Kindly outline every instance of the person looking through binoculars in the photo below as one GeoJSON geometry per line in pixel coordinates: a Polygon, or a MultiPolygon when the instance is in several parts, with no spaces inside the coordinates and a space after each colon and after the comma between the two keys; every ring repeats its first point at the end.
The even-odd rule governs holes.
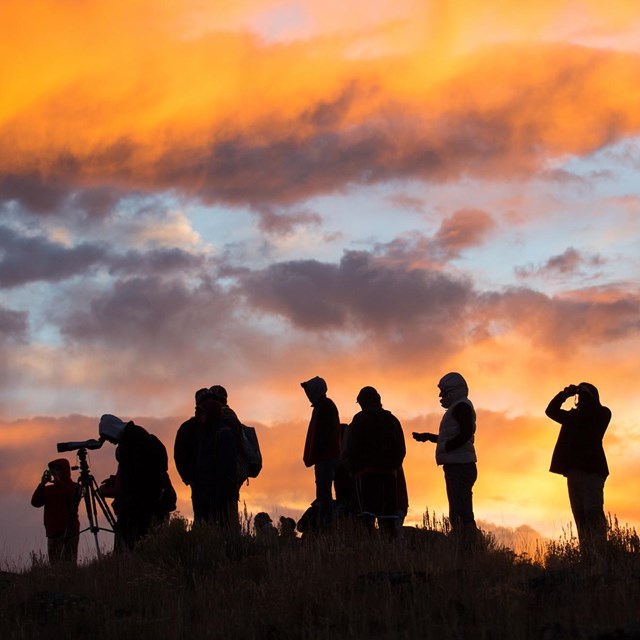
{"type": "Polygon", "coordinates": [[[60,458],[50,462],[33,494],[31,501],[32,506],[39,508],[44,506],[44,525],[47,538],[48,556],[50,563],[61,561],[76,563],[77,559],[79,526],[78,505],[75,499],[78,484],[71,477],[71,469],[68,459],[60,458]]]}

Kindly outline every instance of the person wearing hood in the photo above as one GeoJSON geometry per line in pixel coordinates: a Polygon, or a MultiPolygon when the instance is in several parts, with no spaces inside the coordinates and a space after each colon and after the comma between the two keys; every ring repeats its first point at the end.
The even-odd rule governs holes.
{"type": "Polygon", "coordinates": [[[428,433],[413,433],[413,438],[420,442],[436,442],[435,462],[443,467],[449,508],[449,520],[453,533],[475,533],[477,529],[473,511],[472,490],[477,478],[477,459],[474,444],[474,436],[476,429],[476,414],[472,403],[468,397],[468,385],[461,373],[451,372],[442,377],[438,384],[440,403],[446,410],[441,420],[438,434],[428,433]]]}
{"type": "Polygon", "coordinates": [[[323,378],[317,376],[300,384],[303,389],[313,408],[307,432],[303,456],[303,461],[306,467],[314,467],[316,490],[316,496],[315,503],[318,508],[319,523],[321,528],[330,523],[332,519],[333,504],[332,487],[339,462],[341,443],[341,430],[338,410],[335,404],[327,395],[327,384],[323,378]]]}
{"type": "Polygon", "coordinates": [[[223,420],[223,406],[214,390],[207,388],[197,390],[195,397],[196,402],[195,415],[181,426],[176,435],[174,450],[174,457],[177,469],[184,483],[191,488],[191,496],[195,523],[212,522],[220,527],[233,530],[238,530],[238,506],[239,492],[236,473],[238,449],[236,436],[231,426],[223,420]]]}
{"type": "Polygon", "coordinates": [[[120,549],[124,546],[130,550],[148,532],[167,488],[168,474],[168,458],[165,446],[157,437],[132,421],[126,422],[114,415],[106,414],[100,418],[99,431],[101,438],[117,446],[116,458],[118,462],[117,476],[119,485],[116,536],[116,548],[120,549]]]}
{"type": "Polygon", "coordinates": [[[399,523],[406,513],[408,503],[402,465],[406,452],[403,430],[397,418],[389,411],[382,407],[380,395],[375,388],[368,386],[361,389],[356,400],[362,410],[354,416],[351,423],[347,429],[341,457],[342,463],[354,478],[358,516],[369,530],[373,530],[376,520],[379,528],[391,536],[397,533],[399,523]]]}
{"type": "Polygon", "coordinates": [[[78,483],[72,480],[69,461],[63,457],[50,462],[33,494],[31,501],[32,506],[39,508],[44,506],[44,523],[47,540],[49,562],[66,561],[76,563],[77,557],[79,534],[78,502],[77,498],[78,483]]]}
{"type": "Polygon", "coordinates": [[[583,382],[577,385],[570,384],[552,398],[547,407],[545,412],[548,417],[561,425],[558,437],[551,460],[550,472],[566,476],[570,503],[576,525],[581,548],[587,550],[592,546],[602,546],[606,541],[607,523],[604,511],[604,485],[609,472],[602,442],[611,418],[611,410],[600,403],[599,392],[593,384],[583,382]],[[562,409],[563,404],[569,397],[577,396],[576,407],[569,410],[562,409]]]}

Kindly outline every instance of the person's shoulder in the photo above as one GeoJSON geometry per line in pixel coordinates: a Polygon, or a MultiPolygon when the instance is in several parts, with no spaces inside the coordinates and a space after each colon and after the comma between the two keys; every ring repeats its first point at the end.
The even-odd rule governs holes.
{"type": "Polygon", "coordinates": [[[608,422],[609,422],[612,416],[612,413],[609,407],[603,405],[602,407],[601,405],[600,411],[602,418],[608,422]]]}
{"type": "Polygon", "coordinates": [[[332,399],[327,396],[324,396],[323,398],[318,401],[318,406],[320,406],[326,409],[332,409],[337,408],[335,403],[332,399]]]}
{"type": "Polygon", "coordinates": [[[181,424],[177,431],[179,432],[177,433],[186,432],[196,428],[197,424],[197,421],[194,415],[181,424]]]}

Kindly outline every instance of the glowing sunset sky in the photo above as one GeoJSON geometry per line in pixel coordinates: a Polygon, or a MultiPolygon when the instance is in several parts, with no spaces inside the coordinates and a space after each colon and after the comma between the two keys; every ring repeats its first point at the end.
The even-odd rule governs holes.
{"type": "MultiPolygon", "coordinates": [[[[640,527],[640,24],[638,0],[540,0],[525,6],[506,0],[398,0],[388,1],[186,0],[4,0],[0,5],[0,465],[0,557],[14,558],[43,547],[42,513],[28,505],[31,494],[58,441],[93,438],[103,412],[133,420],[157,434],[172,452],[175,431],[193,411],[194,390],[223,383],[241,420],[257,427],[265,459],[264,472],[241,493],[249,510],[298,516],[314,498],[313,474],[301,461],[310,408],[299,383],[317,374],[325,377],[345,423],[359,410],[354,400],[360,387],[373,384],[405,428],[411,521],[426,509],[447,512],[442,471],[435,466],[433,446],[412,442],[411,430],[436,430],[441,413],[435,384],[450,369],[466,375],[478,413],[479,479],[475,489],[476,518],[504,527],[528,526],[555,537],[571,518],[564,479],[547,471],[558,427],[543,415],[548,400],[566,384],[590,380],[614,415],[604,443],[611,471],[605,490],[605,507],[624,522],[640,527]]],[[[91,454],[92,470],[100,480],[116,468],[111,445],[91,454]]],[[[192,517],[188,491],[171,467],[183,514],[192,517]]]]}

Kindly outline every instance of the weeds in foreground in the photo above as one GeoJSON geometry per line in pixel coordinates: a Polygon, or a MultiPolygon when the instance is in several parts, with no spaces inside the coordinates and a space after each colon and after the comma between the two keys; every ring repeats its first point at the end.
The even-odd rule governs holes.
{"type": "Polygon", "coordinates": [[[135,552],[109,556],[79,568],[62,565],[48,566],[39,560],[24,574],[0,574],[1,611],[0,630],[3,638],[188,638],[251,638],[272,640],[295,638],[568,638],[630,638],[640,631],[636,609],[640,594],[640,548],[635,530],[622,527],[611,517],[607,554],[596,563],[583,559],[570,529],[561,540],[537,549],[533,558],[498,545],[492,537],[484,534],[469,545],[451,534],[446,520],[426,513],[421,527],[405,529],[400,537],[392,540],[347,526],[303,541],[261,541],[248,534],[251,522],[247,513],[241,535],[226,534],[207,526],[194,527],[178,516],[143,541],[135,552]]]}

